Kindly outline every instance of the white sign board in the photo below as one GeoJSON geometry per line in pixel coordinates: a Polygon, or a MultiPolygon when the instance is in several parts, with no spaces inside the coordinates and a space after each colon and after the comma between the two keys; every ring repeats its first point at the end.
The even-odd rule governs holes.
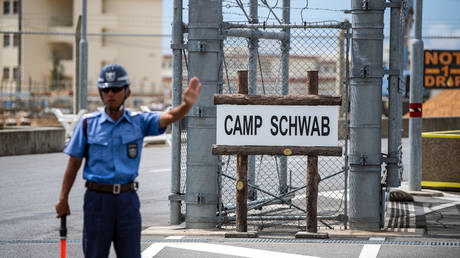
{"type": "Polygon", "coordinates": [[[338,106],[293,106],[271,105],[217,105],[217,145],[246,145],[269,146],[338,146],[338,106]]]}

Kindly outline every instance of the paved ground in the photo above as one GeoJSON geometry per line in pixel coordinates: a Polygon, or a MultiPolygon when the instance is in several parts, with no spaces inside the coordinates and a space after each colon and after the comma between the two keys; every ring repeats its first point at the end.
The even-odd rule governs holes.
{"type": "MultiPolygon", "coordinates": [[[[325,240],[305,239],[295,239],[295,231],[290,230],[278,231],[268,228],[259,232],[259,239],[226,239],[222,230],[202,231],[183,229],[183,225],[172,227],[168,226],[168,204],[167,197],[169,193],[170,149],[164,145],[145,149],[142,158],[140,176],[141,187],[139,193],[142,204],[143,225],[142,248],[145,257],[289,257],[429,257],[457,257],[460,252],[460,193],[452,192],[442,192],[442,196],[414,196],[415,201],[410,203],[388,203],[387,218],[387,229],[377,232],[367,232],[348,230],[340,230],[328,231],[330,238],[325,240]]],[[[57,257],[59,249],[58,231],[59,221],[54,218],[54,204],[57,198],[67,156],[61,153],[0,157],[0,238],[0,257],[57,257]]],[[[79,175],[70,196],[72,213],[68,221],[68,257],[81,257],[81,239],[83,179],[79,175]]],[[[112,251],[111,257],[116,257],[112,251]]]]}

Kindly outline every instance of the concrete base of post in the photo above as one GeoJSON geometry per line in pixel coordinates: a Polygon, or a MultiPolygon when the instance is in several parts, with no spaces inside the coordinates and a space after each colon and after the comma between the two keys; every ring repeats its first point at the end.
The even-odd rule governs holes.
{"type": "Polygon", "coordinates": [[[232,232],[226,232],[224,236],[226,238],[258,238],[258,232],[254,231],[242,232],[238,232],[234,231],[232,232]]]}
{"type": "Polygon", "coordinates": [[[295,234],[295,238],[310,239],[328,239],[329,237],[328,233],[319,232],[315,233],[308,232],[304,231],[300,231],[295,234]]]}

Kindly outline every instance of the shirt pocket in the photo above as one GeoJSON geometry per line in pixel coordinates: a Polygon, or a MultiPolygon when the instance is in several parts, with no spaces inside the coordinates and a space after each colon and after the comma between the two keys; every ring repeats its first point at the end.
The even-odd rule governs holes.
{"type": "Polygon", "coordinates": [[[124,157],[127,157],[131,159],[136,159],[139,157],[141,150],[142,146],[142,138],[143,138],[142,134],[138,133],[128,133],[123,135],[122,136],[122,143],[125,153],[124,157]]]}
{"type": "Polygon", "coordinates": [[[108,147],[109,143],[107,138],[102,136],[88,136],[88,141],[89,147],[88,154],[89,158],[93,158],[99,160],[103,159],[104,157],[104,153],[108,152],[108,147]]]}

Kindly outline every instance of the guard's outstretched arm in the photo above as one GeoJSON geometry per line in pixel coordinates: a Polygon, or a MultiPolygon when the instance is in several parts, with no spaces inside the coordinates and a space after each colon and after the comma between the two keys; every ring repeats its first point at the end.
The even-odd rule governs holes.
{"type": "Polygon", "coordinates": [[[164,128],[170,124],[174,122],[183,118],[189,111],[196,102],[200,91],[202,86],[197,77],[193,77],[190,81],[188,86],[183,93],[182,99],[182,103],[180,105],[173,108],[168,111],[164,112],[160,115],[159,128],[164,128]]]}

